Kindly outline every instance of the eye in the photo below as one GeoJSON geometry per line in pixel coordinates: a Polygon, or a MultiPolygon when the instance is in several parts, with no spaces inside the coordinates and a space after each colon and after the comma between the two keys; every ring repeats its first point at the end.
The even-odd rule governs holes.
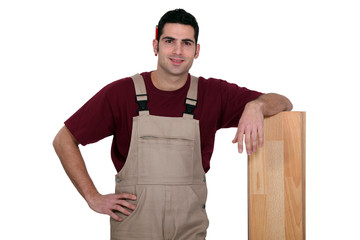
{"type": "Polygon", "coordinates": [[[174,41],[171,39],[167,39],[166,38],[165,43],[172,43],[174,41]]]}

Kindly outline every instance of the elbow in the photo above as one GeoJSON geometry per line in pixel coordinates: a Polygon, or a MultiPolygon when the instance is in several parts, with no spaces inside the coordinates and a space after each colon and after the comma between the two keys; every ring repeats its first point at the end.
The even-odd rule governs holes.
{"type": "Polygon", "coordinates": [[[282,109],[281,111],[291,111],[293,109],[293,105],[292,103],[286,96],[278,94],[274,94],[279,97],[278,100],[279,108],[281,105],[282,109]]]}
{"type": "Polygon", "coordinates": [[[264,116],[270,116],[278,113],[284,111],[290,111],[293,109],[293,105],[290,100],[286,97],[282,95],[274,93],[270,93],[263,95],[258,98],[263,104],[263,112],[264,116]]]}
{"type": "Polygon", "coordinates": [[[59,149],[61,140],[60,131],[59,132],[55,137],[53,140],[52,144],[54,149],[55,149],[56,152],[58,149],[59,149]]]}
{"type": "Polygon", "coordinates": [[[53,140],[52,144],[55,151],[57,154],[60,151],[61,147],[62,138],[62,134],[61,131],[63,130],[60,130],[57,134],[53,140]]]}
{"type": "Polygon", "coordinates": [[[293,109],[293,105],[291,101],[287,98],[286,97],[286,102],[285,111],[291,111],[293,109]]]}
{"type": "Polygon", "coordinates": [[[57,144],[57,137],[56,135],[52,143],[53,148],[56,150],[57,144]]]}

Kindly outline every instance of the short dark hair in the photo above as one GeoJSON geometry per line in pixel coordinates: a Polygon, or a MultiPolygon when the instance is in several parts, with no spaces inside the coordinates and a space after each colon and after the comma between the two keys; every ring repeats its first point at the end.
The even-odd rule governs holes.
{"type": "Polygon", "coordinates": [[[191,25],[194,29],[195,33],[194,38],[195,36],[195,44],[198,41],[199,27],[195,17],[191,14],[187,12],[183,9],[177,9],[169,11],[162,16],[158,24],[158,34],[157,39],[159,42],[161,34],[163,33],[163,29],[166,23],[178,23],[186,25],[191,25]]]}

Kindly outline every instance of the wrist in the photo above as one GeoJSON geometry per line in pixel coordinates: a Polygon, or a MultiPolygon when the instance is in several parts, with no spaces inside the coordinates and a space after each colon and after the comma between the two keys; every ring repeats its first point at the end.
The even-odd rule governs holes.
{"type": "Polygon", "coordinates": [[[101,195],[96,189],[92,189],[94,190],[89,191],[85,194],[83,196],[86,202],[90,205],[95,201],[97,200],[95,199],[101,195]]]}
{"type": "Polygon", "coordinates": [[[246,104],[246,108],[250,108],[260,111],[262,114],[263,112],[264,102],[259,99],[254,99],[256,100],[251,101],[246,104]]]}

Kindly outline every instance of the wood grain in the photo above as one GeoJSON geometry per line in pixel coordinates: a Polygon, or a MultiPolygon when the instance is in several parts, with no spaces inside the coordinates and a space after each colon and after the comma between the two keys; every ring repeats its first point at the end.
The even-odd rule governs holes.
{"type": "Polygon", "coordinates": [[[266,118],[264,122],[264,146],[248,158],[248,185],[249,223],[249,240],[296,240],[305,239],[305,119],[306,115],[305,112],[283,112],[276,115],[266,118]]]}

